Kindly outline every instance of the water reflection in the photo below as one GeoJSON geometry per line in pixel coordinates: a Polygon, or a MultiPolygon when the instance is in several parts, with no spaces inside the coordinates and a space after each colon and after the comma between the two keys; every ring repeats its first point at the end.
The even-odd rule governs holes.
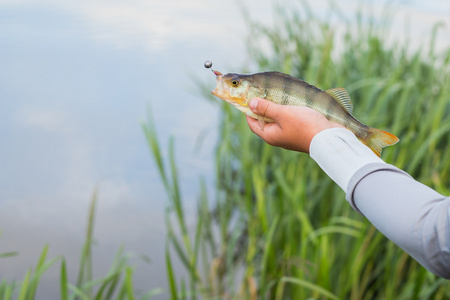
{"type": "MultiPolygon", "coordinates": [[[[86,223],[88,204],[94,190],[100,191],[95,235],[98,242],[94,255],[96,270],[103,275],[109,266],[119,245],[126,244],[125,250],[149,255],[153,263],[147,265],[137,261],[136,286],[142,290],[165,286],[163,248],[165,232],[163,217],[166,197],[157,175],[139,122],[146,119],[147,109],[151,105],[164,150],[169,135],[175,134],[182,186],[188,211],[193,211],[198,185],[197,176],[213,174],[213,149],[216,139],[217,107],[203,100],[199,93],[191,93],[195,88],[195,79],[210,80],[212,88],[215,78],[203,68],[203,60],[210,59],[219,70],[237,70],[246,58],[243,41],[246,33],[239,2],[198,0],[188,1],[86,1],[26,0],[20,1],[0,0],[0,134],[2,141],[0,148],[0,252],[19,251],[19,257],[0,260],[0,277],[8,280],[23,278],[27,268],[36,263],[40,252],[46,243],[50,243],[50,258],[62,254],[67,258],[72,278],[77,267],[86,223]],[[200,150],[193,147],[200,132],[208,135],[200,150]]],[[[40,290],[40,298],[57,298],[59,269],[55,267],[48,273],[40,290]]],[[[271,3],[253,0],[245,3],[255,18],[270,21],[271,3]]],[[[326,5],[326,1],[315,1],[314,8],[321,11],[326,5]]]]}
{"type": "MultiPolygon", "coordinates": [[[[243,51],[241,35],[227,33],[225,22],[239,22],[239,8],[229,4],[207,1],[134,1],[130,2],[90,1],[71,2],[41,1],[39,5],[32,1],[0,1],[0,102],[0,132],[3,141],[0,148],[0,226],[2,233],[0,240],[0,252],[19,251],[19,257],[0,260],[0,277],[10,280],[23,278],[27,268],[35,264],[44,245],[50,243],[50,257],[62,254],[66,256],[72,278],[77,268],[85,227],[88,204],[95,188],[100,192],[95,234],[98,244],[95,248],[95,265],[99,274],[106,272],[119,246],[125,243],[127,251],[147,254],[152,260],[150,266],[138,261],[137,288],[144,290],[165,285],[163,250],[165,232],[163,216],[166,198],[153,164],[140,125],[147,115],[147,108],[151,106],[164,148],[169,135],[176,135],[179,148],[177,152],[187,207],[192,206],[197,193],[198,175],[212,173],[212,153],[217,112],[215,107],[187,90],[194,88],[192,76],[204,77],[203,61],[208,58],[227,63],[240,63],[221,56],[220,50],[234,55],[243,51]],[[208,140],[198,152],[194,153],[195,141],[200,132],[207,132],[208,140]],[[219,9],[222,14],[213,16],[219,9]]],[[[44,278],[40,291],[40,298],[57,298],[59,269],[55,266],[44,278]]]]}

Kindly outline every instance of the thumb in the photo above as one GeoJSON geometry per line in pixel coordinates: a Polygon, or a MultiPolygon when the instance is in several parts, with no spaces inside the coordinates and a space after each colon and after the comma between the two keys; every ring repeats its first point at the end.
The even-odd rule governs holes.
{"type": "Polygon", "coordinates": [[[278,105],[270,101],[260,98],[253,98],[249,103],[249,107],[251,111],[260,116],[261,116],[274,120],[276,120],[282,107],[281,105],[278,105]]]}

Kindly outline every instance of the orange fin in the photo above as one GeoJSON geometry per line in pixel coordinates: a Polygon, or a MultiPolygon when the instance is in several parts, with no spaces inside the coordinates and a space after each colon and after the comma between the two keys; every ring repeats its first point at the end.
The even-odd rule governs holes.
{"type": "Polygon", "coordinates": [[[399,138],[392,134],[388,132],[378,129],[374,128],[370,128],[370,132],[369,137],[365,140],[360,140],[367,146],[379,157],[381,156],[381,152],[384,147],[396,144],[399,140],[399,138]]]}

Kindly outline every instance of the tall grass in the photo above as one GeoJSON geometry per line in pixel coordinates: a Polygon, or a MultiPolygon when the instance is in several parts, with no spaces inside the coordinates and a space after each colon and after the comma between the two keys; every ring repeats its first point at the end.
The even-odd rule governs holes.
{"type": "MultiPolygon", "coordinates": [[[[97,198],[94,194],[89,209],[85,242],[82,251],[76,283],[72,283],[69,279],[65,258],[61,256],[50,259],[48,257],[48,246],[44,247],[38,262],[35,267],[28,270],[24,278],[20,281],[8,282],[4,279],[0,284],[0,299],[5,300],[30,300],[35,299],[38,294],[38,288],[43,277],[50,268],[59,263],[60,274],[59,278],[60,300],[82,300],[125,299],[129,300],[136,299],[149,299],[162,292],[160,289],[153,289],[144,294],[137,292],[133,285],[133,279],[134,267],[129,263],[130,255],[123,253],[123,248],[119,249],[113,262],[109,270],[105,276],[94,278],[93,273],[93,258],[92,251],[94,239],[93,236],[97,198]]],[[[0,254],[0,259],[16,255],[18,253],[12,252],[0,254]]],[[[56,288],[59,282],[54,282],[56,288]]],[[[45,295],[45,291],[41,296],[45,295]]]]}
{"type": "MultiPolygon", "coordinates": [[[[450,299],[450,283],[431,274],[381,234],[366,220],[351,209],[344,199],[345,195],[308,156],[269,146],[251,133],[242,114],[230,106],[218,101],[223,109],[219,129],[220,135],[216,150],[216,189],[210,195],[202,182],[198,206],[198,222],[193,233],[189,233],[183,211],[182,194],[179,187],[172,141],[168,163],[164,160],[160,150],[154,126],[150,121],[144,128],[170,199],[167,217],[168,234],[167,245],[167,265],[172,299],[450,299]],[[180,261],[187,271],[184,277],[173,272],[174,261],[180,261]]],[[[436,51],[435,42],[439,27],[435,26],[426,45],[418,49],[411,49],[407,42],[387,42],[392,30],[388,18],[379,22],[376,17],[359,12],[354,19],[347,21],[336,7],[325,20],[316,16],[303,1],[301,7],[276,8],[273,27],[249,20],[250,35],[248,39],[250,57],[258,71],[277,70],[299,77],[320,88],[345,87],[352,97],[355,116],[366,124],[389,131],[400,137],[400,144],[385,149],[382,156],[385,161],[405,170],[417,179],[444,194],[449,195],[450,144],[450,49],[436,51]],[[338,20],[341,27],[337,29],[330,19],[338,20]]],[[[242,70],[227,70],[234,73],[242,70]]]]}

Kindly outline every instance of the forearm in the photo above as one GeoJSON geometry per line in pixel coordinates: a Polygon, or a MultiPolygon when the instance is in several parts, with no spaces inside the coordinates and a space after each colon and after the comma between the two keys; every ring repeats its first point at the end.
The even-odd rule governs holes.
{"type": "Polygon", "coordinates": [[[450,278],[450,198],[445,197],[426,186],[416,181],[404,172],[390,165],[369,164],[357,171],[350,181],[347,190],[347,200],[355,205],[371,222],[381,232],[392,241],[408,253],[426,268],[432,272],[445,278],[450,278]]]}
{"type": "Polygon", "coordinates": [[[380,159],[366,150],[371,151],[362,144],[348,131],[341,129],[329,129],[320,133],[314,138],[310,148],[310,154],[331,178],[337,182],[347,193],[347,199],[354,209],[361,213],[388,238],[403,249],[430,271],[445,278],[450,278],[450,199],[443,196],[415,180],[405,172],[385,163],[380,159]]]}

